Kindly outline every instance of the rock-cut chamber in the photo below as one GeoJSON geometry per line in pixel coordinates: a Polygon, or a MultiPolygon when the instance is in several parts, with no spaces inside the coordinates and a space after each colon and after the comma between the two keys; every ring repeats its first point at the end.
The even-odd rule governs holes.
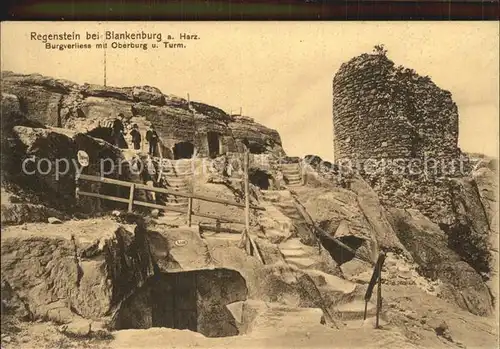
{"type": "Polygon", "coordinates": [[[246,300],[248,291],[245,280],[238,272],[227,269],[215,269],[168,273],[160,273],[152,277],[144,286],[140,288],[123,303],[115,317],[114,325],[115,329],[144,329],[154,327],[162,327],[195,331],[209,337],[221,337],[238,335],[239,331],[236,323],[227,306],[232,303],[246,300]]]}

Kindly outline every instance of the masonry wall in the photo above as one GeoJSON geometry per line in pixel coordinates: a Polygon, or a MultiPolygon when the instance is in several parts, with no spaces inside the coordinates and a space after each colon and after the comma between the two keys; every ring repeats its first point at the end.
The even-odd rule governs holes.
{"type": "Polygon", "coordinates": [[[420,76],[410,69],[398,67],[383,54],[363,54],[342,65],[333,80],[333,109],[334,149],[335,159],[349,158],[354,159],[409,158],[435,157],[451,159],[459,156],[458,143],[458,112],[449,92],[441,89],[428,78],[420,76]]]}
{"type": "Polygon", "coordinates": [[[436,222],[450,224],[455,220],[449,182],[450,178],[467,175],[468,163],[458,147],[458,111],[450,92],[441,89],[432,82],[430,78],[418,75],[415,71],[396,65],[383,53],[359,55],[342,65],[333,80],[333,121],[335,161],[356,166],[361,174],[377,192],[383,204],[394,207],[418,209],[436,222]]]}

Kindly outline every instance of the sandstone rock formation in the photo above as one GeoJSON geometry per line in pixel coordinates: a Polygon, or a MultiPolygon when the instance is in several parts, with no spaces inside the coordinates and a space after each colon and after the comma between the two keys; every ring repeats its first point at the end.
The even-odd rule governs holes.
{"type": "Polygon", "coordinates": [[[2,92],[16,96],[19,101],[21,111],[27,115],[28,119],[36,121],[44,125],[71,129],[81,132],[89,132],[104,127],[120,113],[124,114],[125,118],[144,117],[155,125],[164,145],[174,157],[191,157],[194,147],[200,156],[239,151],[242,140],[247,139],[254,145],[250,148],[253,152],[282,151],[280,137],[277,132],[255,122],[249,118],[230,115],[218,108],[201,103],[193,102],[171,95],[166,95],[156,88],[147,86],[124,87],[120,88],[86,84],[81,86],[71,82],[42,76],[38,74],[22,75],[10,72],[2,72],[2,92]]]}
{"type": "Polygon", "coordinates": [[[144,328],[163,326],[190,329],[210,336],[238,335],[234,317],[226,306],[250,298],[282,304],[322,309],[327,322],[333,320],[333,304],[322,295],[329,290],[322,275],[311,275],[281,263],[263,267],[237,247],[213,246],[193,229],[155,225],[149,231],[140,219],[136,225],[120,224],[108,219],[66,222],[57,226],[30,224],[25,231],[21,226],[8,227],[2,234],[2,287],[6,290],[4,304],[13,312],[34,319],[45,319],[64,324],[79,323],[83,320],[105,323],[109,329],[144,328]],[[180,240],[187,242],[178,246],[180,240]]]}
{"type": "Polygon", "coordinates": [[[112,222],[103,222],[81,221],[47,227],[33,224],[26,231],[16,226],[2,233],[2,278],[21,299],[35,318],[44,318],[60,323],[68,323],[78,316],[93,320],[104,319],[113,313],[123,300],[136,288],[141,286],[149,276],[154,275],[153,264],[146,241],[140,234],[135,234],[131,231],[112,222]]]}
{"type": "MultiPolygon", "coordinates": [[[[284,326],[298,332],[324,325],[347,329],[363,317],[363,297],[379,251],[389,253],[383,273],[384,288],[395,287],[394,293],[403,298],[407,286],[424,289],[429,294],[440,291],[440,297],[476,315],[492,315],[492,300],[488,287],[499,270],[489,270],[499,251],[491,247],[498,239],[494,172],[498,170],[490,163],[464,175],[408,176],[389,171],[356,173],[353,169],[308,155],[298,168],[307,174],[307,183],[270,192],[276,158],[284,155],[279,134],[241,115],[230,115],[216,107],[168,95],[151,86],[117,88],[75,83],[40,76],[3,73],[2,100],[2,145],[9,156],[2,160],[2,223],[11,225],[2,230],[2,308],[27,320],[43,318],[65,323],[64,333],[86,336],[107,325],[111,330],[145,328],[162,326],[188,329],[213,337],[250,333],[268,325],[284,326]],[[202,157],[222,156],[209,162],[213,169],[210,175],[189,173],[181,188],[194,188],[194,193],[242,203],[243,184],[223,178],[227,163],[234,163],[233,177],[240,177],[243,142],[250,148],[250,204],[265,206],[266,212],[250,212],[250,229],[265,266],[239,246],[243,224],[212,224],[203,217],[192,216],[193,227],[186,227],[184,214],[173,217],[156,213],[146,222],[134,214],[113,211],[114,217],[69,221],[71,210],[99,213],[105,209],[126,207],[82,197],[75,201],[75,177],[79,169],[74,167],[57,180],[50,174],[19,175],[24,160],[32,156],[46,159],[52,167],[62,158],[74,163],[79,149],[88,152],[90,164],[83,173],[96,174],[104,170],[106,177],[142,183],[141,175],[130,171],[132,158],[146,160],[147,156],[134,150],[119,149],[110,144],[109,122],[120,112],[143,130],[154,123],[162,139],[162,155],[168,158],[190,157],[195,150],[202,157]],[[35,221],[47,221],[48,215],[63,220],[62,224],[25,224],[30,213],[35,221]],[[111,159],[106,168],[101,169],[99,159],[111,159]],[[354,254],[339,246],[334,238],[351,248],[354,254]],[[307,317],[314,325],[301,323],[307,317]],[[16,184],[17,196],[10,189],[16,184]]],[[[451,161],[461,154],[456,145],[458,113],[449,93],[441,91],[427,79],[397,68],[382,54],[362,56],[343,66],[335,79],[334,118],[339,154],[384,159],[390,156],[416,158],[439,156],[451,161]],[[368,93],[355,84],[367,77],[368,93]]],[[[243,209],[195,199],[192,210],[225,219],[243,218],[243,209]]],[[[112,186],[86,183],[80,189],[115,196],[129,197],[112,186]]],[[[190,165],[193,171],[207,164],[196,158],[190,165]]],[[[382,321],[386,320],[387,303],[384,292],[382,321]]],[[[301,159],[286,157],[282,162],[296,164],[301,159]]],[[[368,317],[375,315],[374,304],[368,303],[368,317]]],[[[136,191],[137,199],[149,201],[144,192],[136,191]]],[[[354,331],[372,323],[370,319],[354,331]]],[[[405,326],[392,322],[397,329],[405,326]]],[[[261,336],[272,334],[268,329],[261,336]]]]}
{"type": "Polygon", "coordinates": [[[442,292],[442,297],[450,299],[476,315],[489,315],[492,311],[492,302],[489,290],[479,274],[468,264],[462,260],[458,254],[448,247],[448,237],[438,226],[416,210],[410,210],[390,209],[390,219],[399,239],[412,255],[415,261],[420,267],[420,273],[432,279],[438,279],[445,283],[445,288],[442,292]]]}

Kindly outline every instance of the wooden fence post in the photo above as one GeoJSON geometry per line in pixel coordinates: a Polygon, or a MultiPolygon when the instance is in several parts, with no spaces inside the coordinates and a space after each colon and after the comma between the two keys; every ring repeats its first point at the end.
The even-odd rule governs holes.
{"type": "Polygon", "coordinates": [[[130,187],[129,195],[128,208],[128,212],[132,212],[133,210],[133,202],[134,198],[135,184],[132,184],[130,187]]]}
{"type": "Polygon", "coordinates": [[[187,220],[187,224],[190,228],[191,227],[192,219],[192,207],[193,199],[191,196],[188,200],[188,205],[187,220]]]}
{"type": "Polygon", "coordinates": [[[382,283],[382,263],[380,263],[378,270],[378,278],[377,297],[377,302],[376,317],[376,321],[375,328],[378,329],[379,327],[379,321],[380,313],[382,305],[382,289],[381,291],[382,283]]]}

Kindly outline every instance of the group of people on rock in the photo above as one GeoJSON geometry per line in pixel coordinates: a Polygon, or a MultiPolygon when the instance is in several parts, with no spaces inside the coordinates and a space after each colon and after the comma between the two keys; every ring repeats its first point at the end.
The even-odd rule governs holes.
{"type": "MultiPolygon", "coordinates": [[[[123,113],[119,113],[117,117],[114,121],[112,127],[112,134],[113,141],[115,146],[122,148],[123,140],[126,134],[125,129],[125,125],[124,120],[125,118],[123,113]]],[[[158,145],[159,141],[159,137],[153,125],[151,124],[148,129],[146,133],[146,140],[149,144],[148,153],[149,155],[153,156],[158,145]]],[[[135,150],[141,150],[142,137],[141,133],[137,124],[133,124],[130,133],[129,133],[132,139],[132,143],[135,150]]]]}

